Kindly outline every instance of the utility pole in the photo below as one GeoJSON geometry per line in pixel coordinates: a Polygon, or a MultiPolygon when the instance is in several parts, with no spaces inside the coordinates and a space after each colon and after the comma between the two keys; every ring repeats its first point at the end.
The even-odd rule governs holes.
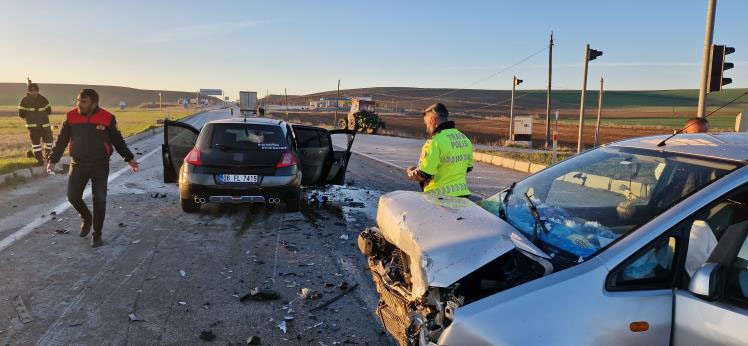
{"type": "Polygon", "coordinates": [[[513,112],[514,106],[515,92],[516,86],[522,83],[522,80],[517,78],[516,76],[513,76],[510,103],[510,113],[509,136],[509,141],[513,141],[514,139],[514,119],[513,112]]]}
{"type": "Polygon", "coordinates": [[[286,117],[288,118],[289,111],[289,107],[287,94],[287,90],[288,89],[284,88],[285,99],[286,117]]]}
{"type": "Polygon", "coordinates": [[[548,148],[550,144],[551,131],[550,127],[551,123],[551,110],[552,88],[552,58],[554,42],[553,41],[553,33],[551,30],[549,45],[548,75],[547,93],[546,108],[545,140],[545,147],[548,148]]]}
{"type": "Polygon", "coordinates": [[[336,106],[335,111],[334,122],[333,127],[337,126],[338,120],[339,101],[340,87],[340,80],[338,80],[336,98],[336,106]]]}
{"type": "Polygon", "coordinates": [[[599,56],[603,55],[603,52],[598,50],[590,49],[590,45],[586,43],[584,58],[583,75],[581,95],[580,104],[579,127],[578,132],[578,142],[577,153],[580,153],[584,149],[583,142],[584,117],[585,109],[585,97],[587,85],[588,69],[588,62],[595,59],[599,56]]]}
{"type": "Polygon", "coordinates": [[[710,55],[713,38],[714,21],[715,17],[716,7],[717,0],[708,0],[708,4],[704,42],[701,72],[698,107],[697,112],[697,116],[701,118],[705,117],[707,105],[707,100],[708,74],[711,63],[710,55]]]}
{"type": "Polygon", "coordinates": [[[158,94],[159,96],[159,113],[162,113],[162,93],[160,90],[158,94]]]}
{"type": "Polygon", "coordinates": [[[594,140],[594,147],[597,147],[599,143],[599,133],[601,120],[602,106],[603,102],[604,86],[604,80],[602,76],[600,80],[600,85],[598,101],[598,106],[596,126],[594,140]]]}

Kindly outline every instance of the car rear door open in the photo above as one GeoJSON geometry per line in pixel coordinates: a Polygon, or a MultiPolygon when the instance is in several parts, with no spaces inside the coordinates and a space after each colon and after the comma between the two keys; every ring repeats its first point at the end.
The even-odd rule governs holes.
{"type": "Polygon", "coordinates": [[[173,183],[177,181],[178,173],[184,159],[189,152],[194,148],[200,131],[187,124],[180,122],[176,122],[168,120],[164,120],[164,142],[162,146],[163,178],[165,183],[173,183]]]}
{"type": "Polygon", "coordinates": [[[329,133],[333,147],[333,156],[329,171],[326,177],[326,183],[330,184],[341,185],[345,184],[345,176],[347,169],[348,163],[350,159],[352,146],[355,138],[356,132],[355,130],[342,129],[337,129],[333,130],[330,130],[329,133]]]}

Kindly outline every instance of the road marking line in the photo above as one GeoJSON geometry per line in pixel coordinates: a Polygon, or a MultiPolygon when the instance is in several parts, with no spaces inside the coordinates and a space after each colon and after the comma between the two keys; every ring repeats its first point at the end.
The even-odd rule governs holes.
{"type": "MultiPolygon", "coordinates": [[[[38,227],[51,220],[45,216],[46,217],[35,219],[20,229],[16,231],[0,241],[0,253],[16,242],[22,239],[33,231],[38,227]]],[[[51,210],[53,210],[60,214],[72,207],[66,199],[51,210]]],[[[108,176],[108,183],[110,183],[117,178],[130,169],[129,165],[108,176]]],[[[138,158],[144,161],[145,159],[159,151],[161,148],[157,148],[138,158]]],[[[83,195],[84,199],[91,195],[91,188],[87,187],[83,195]]]]}

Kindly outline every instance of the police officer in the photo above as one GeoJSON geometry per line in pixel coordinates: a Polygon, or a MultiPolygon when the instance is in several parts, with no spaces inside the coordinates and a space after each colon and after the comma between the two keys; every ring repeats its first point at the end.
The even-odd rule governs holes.
{"type": "Polygon", "coordinates": [[[424,192],[452,196],[469,197],[471,193],[467,187],[466,176],[473,168],[473,149],[471,141],[462,133],[456,129],[453,121],[449,121],[447,108],[442,103],[436,103],[426,109],[423,113],[424,121],[427,131],[432,137],[423,145],[418,167],[410,167],[405,171],[409,179],[421,183],[424,192]]]}
{"type": "Polygon", "coordinates": [[[27,87],[27,94],[21,101],[18,107],[19,116],[25,120],[27,129],[32,143],[32,152],[39,165],[43,165],[44,159],[52,148],[53,142],[53,137],[48,116],[51,114],[51,107],[48,100],[39,93],[39,86],[35,83],[29,83],[27,87]]]}
{"type": "Polygon", "coordinates": [[[109,171],[109,158],[114,148],[124,159],[129,165],[133,172],[137,172],[139,168],[138,162],[134,160],[134,156],[127,146],[120,132],[117,128],[114,115],[98,106],[99,96],[94,89],[82,89],[77,98],[77,108],[68,112],[50,157],[46,171],[51,172],[69,144],[69,153],[72,158],[68,182],[68,200],[81,216],[82,221],[80,237],[87,236],[93,225],[92,247],[102,246],[102,231],[106,209],[107,183],[109,171]],[[90,179],[92,185],[93,215],[82,198],[83,192],[90,179]]]}

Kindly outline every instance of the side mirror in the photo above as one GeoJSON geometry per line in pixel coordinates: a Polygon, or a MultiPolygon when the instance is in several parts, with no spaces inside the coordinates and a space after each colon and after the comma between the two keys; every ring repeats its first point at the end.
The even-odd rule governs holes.
{"type": "Polygon", "coordinates": [[[708,262],[702,265],[694,274],[689,284],[689,291],[698,297],[710,301],[716,299],[718,294],[717,289],[720,276],[721,267],[719,263],[708,262]]]}

